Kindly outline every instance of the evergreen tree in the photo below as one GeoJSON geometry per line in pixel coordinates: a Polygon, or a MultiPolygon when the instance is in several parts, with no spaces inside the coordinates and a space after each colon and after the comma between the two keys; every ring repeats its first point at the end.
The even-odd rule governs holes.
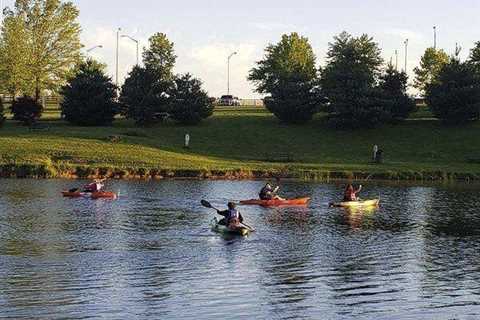
{"type": "Polygon", "coordinates": [[[447,64],[445,64],[438,74],[435,81],[428,85],[426,91],[426,100],[433,113],[446,124],[458,124],[465,123],[472,120],[478,120],[480,113],[480,79],[474,65],[467,62],[461,62],[454,56],[447,64]]]}
{"type": "Polygon", "coordinates": [[[174,85],[171,91],[171,102],[169,112],[172,118],[179,123],[189,125],[198,123],[202,120],[212,115],[213,111],[213,105],[207,93],[202,88],[202,83],[199,79],[193,78],[189,73],[184,75],[180,75],[175,78],[174,85]]]}
{"type": "Polygon", "coordinates": [[[314,114],[318,111],[318,107],[321,102],[318,85],[318,73],[316,67],[316,58],[310,45],[307,38],[299,36],[296,32],[289,35],[283,35],[279,43],[267,46],[265,50],[265,58],[257,62],[255,67],[251,70],[248,79],[256,85],[256,91],[263,94],[269,94],[265,99],[266,108],[282,121],[288,123],[303,123],[311,120],[314,114]]]}
{"type": "Polygon", "coordinates": [[[61,92],[63,99],[61,106],[62,113],[67,121],[76,125],[91,126],[110,125],[119,110],[117,102],[117,88],[112,82],[111,78],[106,75],[104,71],[104,66],[90,59],[80,64],[73,78],[70,79],[66,85],[62,87],[61,92]]]}

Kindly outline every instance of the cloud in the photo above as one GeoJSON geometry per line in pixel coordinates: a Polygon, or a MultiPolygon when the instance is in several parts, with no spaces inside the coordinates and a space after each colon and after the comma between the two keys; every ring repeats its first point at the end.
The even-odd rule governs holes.
{"type": "Polygon", "coordinates": [[[248,73],[254,64],[257,56],[257,46],[250,43],[237,43],[215,42],[208,44],[192,48],[185,56],[179,54],[176,71],[179,72],[190,72],[204,81],[204,84],[210,95],[219,96],[227,93],[227,57],[234,52],[238,52],[230,59],[230,83],[231,93],[238,96],[246,98],[252,97],[253,87],[247,80],[248,73]]]}
{"type": "Polygon", "coordinates": [[[293,24],[274,22],[253,22],[249,23],[250,26],[261,31],[281,31],[288,32],[301,31],[305,31],[306,27],[299,27],[293,24]]]}
{"type": "MultiPolygon", "coordinates": [[[[240,43],[220,42],[215,40],[207,44],[195,46],[186,46],[182,44],[175,46],[176,53],[178,57],[174,71],[178,73],[184,73],[188,72],[201,79],[210,95],[215,96],[226,94],[227,88],[227,56],[233,52],[239,52],[231,60],[230,76],[231,84],[231,93],[240,97],[249,98],[255,96],[252,85],[246,79],[250,70],[262,52],[257,52],[261,46],[257,46],[251,43],[240,43]]],[[[100,26],[83,32],[81,38],[84,47],[84,53],[90,48],[101,44],[104,48],[98,48],[89,53],[90,56],[107,65],[107,72],[115,81],[116,29],[100,26]]],[[[125,38],[120,38],[119,45],[119,79],[120,85],[136,62],[136,43],[125,38]]],[[[138,30],[120,32],[127,34],[140,41],[140,63],[142,48],[148,44],[148,36],[144,35],[138,30]]]]}
{"type": "Polygon", "coordinates": [[[423,42],[425,39],[424,35],[420,33],[408,29],[393,28],[389,29],[386,29],[383,33],[389,36],[394,36],[404,40],[405,39],[409,39],[409,41],[423,42]]]}

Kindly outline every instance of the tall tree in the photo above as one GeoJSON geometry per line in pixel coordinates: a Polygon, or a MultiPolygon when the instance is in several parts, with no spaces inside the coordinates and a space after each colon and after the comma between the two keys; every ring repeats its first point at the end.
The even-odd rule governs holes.
{"type": "Polygon", "coordinates": [[[44,89],[55,92],[66,82],[70,70],[81,60],[80,25],[77,20],[79,12],[72,2],[62,2],[58,0],[16,0],[13,9],[6,10],[5,21],[3,25],[0,43],[0,68],[5,72],[2,78],[2,84],[11,92],[20,93],[35,96],[37,100],[44,89]]]}
{"type": "Polygon", "coordinates": [[[294,123],[302,123],[312,119],[313,114],[317,111],[320,101],[318,91],[318,71],[316,67],[316,57],[306,37],[303,37],[296,33],[292,33],[288,35],[283,35],[280,41],[276,44],[271,44],[266,47],[264,59],[257,62],[255,67],[250,71],[248,79],[256,85],[256,91],[263,94],[269,94],[265,99],[266,107],[283,122],[294,123]]]}
{"type": "Polygon", "coordinates": [[[162,33],[157,33],[149,38],[149,48],[144,48],[143,57],[143,61],[146,68],[155,70],[160,73],[161,73],[163,78],[173,78],[173,68],[175,64],[177,57],[174,52],[174,43],[169,41],[166,35],[162,33]]]}
{"type": "Polygon", "coordinates": [[[431,47],[426,49],[420,61],[420,66],[415,68],[414,69],[415,77],[414,81],[414,85],[421,93],[425,94],[426,89],[428,85],[434,82],[438,74],[444,65],[448,63],[449,58],[445,51],[441,49],[436,49],[431,47]]]}
{"type": "Polygon", "coordinates": [[[120,101],[122,105],[122,112],[127,118],[134,119],[137,125],[150,125],[160,121],[168,110],[170,101],[167,92],[171,89],[174,84],[173,68],[175,64],[176,58],[174,51],[174,44],[168,40],[165,34],[161,33],[157,33],[149,38],[149,46],[144,48],[143,57],[144,67],[135,66],[128,76],[123,85],[120,97],[120,101]]]}
{"type": "Polygon", "coordinates": [[[322,69],[321,82],[322,90],[330,102],[326,111],[330,113],[329,120],[334,126],[347,128],[364,127],[370,127],[380,123],[388,117],[381,102],[381,92],[376,86],[383,62],[378,45],[372,38],[365,34],[355,38],[346,32],[342,33],[334,37],[334,42],[330,43],[327,55],[327,65],[322,69]]]}

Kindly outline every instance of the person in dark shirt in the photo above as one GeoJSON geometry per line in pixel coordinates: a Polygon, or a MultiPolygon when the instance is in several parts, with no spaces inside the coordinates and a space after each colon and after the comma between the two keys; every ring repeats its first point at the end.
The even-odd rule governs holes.
{"type": "Polygon", "coordinates": [[[223,211],[217,210],[218,214],[223,216],[225,218],[221,219],[218,223],[221,225],[224,225],[230,228],[234,228],[239,226],[243,221],[244,220],[241,214],[236,208],[236,207],[235,203],[229,201],[228,205],[228,209],[223,211]]]}
{"type": "Polygon", "coordinates": [[[285,200],[276,194],[280,188],[279,186],[278,186],[274,188],[273,187],[270,183],[267,183],[261,190],[259,194],[259,198],[262,200],[285,200]]]}

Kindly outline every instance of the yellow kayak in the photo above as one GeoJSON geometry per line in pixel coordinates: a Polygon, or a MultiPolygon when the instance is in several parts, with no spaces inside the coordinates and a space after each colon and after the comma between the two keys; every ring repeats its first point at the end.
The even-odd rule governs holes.
{"type": "Polygon", "coordinates": [[[380,201],[380,199],[374,199],[372,200],[352,201],[347,202],[333,203],[330,204],[330,207],[341,207],[348,208],[367,207],[375,207],[379,205],[380,201]]]}

